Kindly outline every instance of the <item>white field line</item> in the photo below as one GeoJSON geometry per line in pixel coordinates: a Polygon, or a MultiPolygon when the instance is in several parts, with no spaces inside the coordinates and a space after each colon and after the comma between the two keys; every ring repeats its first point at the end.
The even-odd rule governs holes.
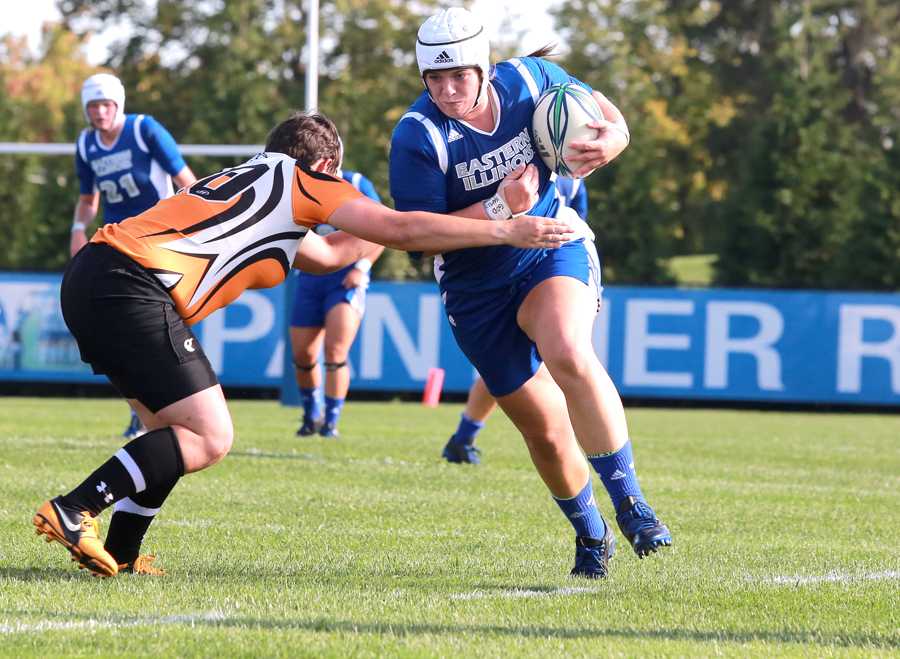
{"type": "Polygon", "coordinates": [[[887,571],[862,573],[858,574],[850,574],[834,571],[821,575],[784,575],[768,577],[747,577],[747,581],[773,585],[806,585],[824,583],[849,583],[863,581],[900,580],[900,571],[889,570],[887,571]]]}
{"type": "Polygon", "coordinates": [[[581,587],[564,587],[548,590],[513,589],[508,591],[488,592],[478,590],[467,593],[462,593],[450,595],[450,600],[464,601],[493,598],[519,599],[520,598],[540,598],[547,597],[566,596],[587,593],[594,593],[599,592],[593,588],[581,587]]]}
{"type": "Polygon", "coordinates": [[[185,625],[192,626],[197,623],[216,622],[225,620],[226,616],[221,612],[213,611],[194,615],[179,615],[156,617],[124,618],[118,619],[95,619],[64,621],[60,620],[42,620],[32,623],[0,623],[0,635],[6,635],[61,630],[102,629],[117,629],[135,627],[166,625],[185,625]]]}

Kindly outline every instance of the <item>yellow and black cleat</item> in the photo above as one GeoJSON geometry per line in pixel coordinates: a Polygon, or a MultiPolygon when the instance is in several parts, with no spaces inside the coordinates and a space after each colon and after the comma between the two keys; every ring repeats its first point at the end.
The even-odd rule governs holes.
{"type": "Polygon", "coordinates": [[[56,541],[65,547],[70,553],[80,569],[87,569],[97,577],[114,577],[118,571],[118,565],[111,555],[105,550],[99,538],[99,523],[88,512],[71,509],[62,504],[60,497],[42,503],[32,520],[38,534],[46,536],[46,542],[56,541]]]}

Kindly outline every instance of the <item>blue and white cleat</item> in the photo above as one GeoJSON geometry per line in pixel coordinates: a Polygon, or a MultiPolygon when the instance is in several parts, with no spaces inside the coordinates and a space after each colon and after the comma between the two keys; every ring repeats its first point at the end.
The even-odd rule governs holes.
{"type": "Polygon", "coordinates": [[[481,463],[480,455],[481,451],[473,444],[463,444],[455,441],[455,435],[449,439],[442,452],[442,457],[451,463],[464,463],[477,465],[481,463]]]}
{"type": "Polygon", "coordinates": [[[131,416],[129,424],[122,434],[125,439],[133,440],[147,432],[137,414],[131,409],[131,416]]]}
{"type": "Polygon", "coordinates": [[[316,420],[304,417],[300,427],[296,433],[297,436],[304,437],[311,436],[317,433],[323,425],[323,421],[321,418],[316,420]]]}
{"type": "Polygon", "coordinates": [[[583,537],[576,537],[576,551],[575,564],[570,573],[571,576],[593,579],[606,578],[608,574],[608,565],[615,552],[615,538],[609,524],[607,524],[603,540],[583,537]]]}
{"type": "Polygon", "coordinates": [[[332,438],[336,439],[340,436],[335,423],[324,423],[320,428],[318,432],[321,437],[328,438],[332,438]]]}
{"type": "Polygon", "coordinates": [[[620,505],[616,517],[617,523],[621,531],[631,544],[636,554],[642,558],[664,546],[672,546],[672,538],[669,529],[658,519],[650,506],[645,502],[629,496],[620,505]]]}

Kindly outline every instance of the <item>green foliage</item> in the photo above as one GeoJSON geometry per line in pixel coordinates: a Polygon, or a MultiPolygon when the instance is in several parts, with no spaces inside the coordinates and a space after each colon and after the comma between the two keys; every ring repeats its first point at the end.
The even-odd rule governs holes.
{"type": "Polygon", "coordinates": [[[894,192],[898,189],[896,137],[896,93],[900,53],[890,44],[898,42],[900,11],[894,3],[867,2],[853,3],[808,0],[801,3],[760,2],[717,15],[704,36],[729,34],[727,41],[717,36],[710,42],[716,55],[712,65],[721,90],[738,100],[738,115],[715,135],[720,156],[719,169],[727,175],[728,193],[717,214],[722,224],[718,242],[717,281],[721,284],[803,288],[847,288],[895,290],[900,286],[900,218],[894,192]]]}
{"type": "MultiPolygon", "coordinates": [[[[672,256],[715,254],[714,282],[721,285],[896,290],[900,285],[900,136],[897,110],[900,101],[900,4],[886,0],[762,0],[736,3],[641,0],[625,3],[565,0],[552,11],[562,45],[555,61],[605,94],[623,110],[632,132],[632,144],[616,162],[589,177],[590,217],[604,260],[604,280],[615,283],[672,283],[672,256]]],[[[86,34],[117,21],[130,26],[113,45],[107,66],[121,76],[128,91],[128,110],[154,114],[181,143],[263,143],[268,129],[293,109],[304,107],[307,5],[304,0],[224,0],[214,3],[183,0],[60,0],[63,24],[46,31],[41,53],[33,58],[8,36],[0,47],[0,136],[7,141],[73,141],[83,123],[77,95],[81,80],[92,71],[79,49],[86,34]]],[[[421,88],[414,60],[414,34],[423,17],[447,1],[323,0],[320,17],[321,61],[319,107],[337,122],[347,146],[346,165],[370,177],[388,204],[387,161],[391,129],[421,88]]],[[[9,239],[0,268],[59,268],[65,262],[68,227],[78,190],[71,161],[63,158],[4,157],[0,162],[0,197],[9,239]]],[[[376,266],[376,277],[428,276],[429,263],[411,264],[405,254],[388,251],[376,266]]],[[[493,58],[519,55],[517,27],[511,13],[493,58]]],[[[189,158],[198,175],[236,163],[238,158],[189,158]]]]}
{"type": "Polygon", "coordinates": [[[715,256],[706,254],[690,254],[692,255],[676,256],[670,259],[668,265],[673,274],[677,285],[681,286],[704,287],[709,286],[712,282],[712,274],[715,261],[715,256]]]}
{"type": "Polygon", "coordinates": [[[571,51],[564,61],[568,69],[610,96],[628,118],[633,138],[631,148],[611,167],[587,180],[593,201],[591,216],[614,281],[660,282],[669,275],[654,269],[672,255],[716,252],[716,283],[729,285],[896,290],[900,284],[897,149],[900,11],[895,3],[869,1],[860,3],[808,0],[804,2],[696,3],[654,0],[625,3],[599,3],[576,0],[564,2],[556,17],[571,51]]]}
{"type": "MultiPolygon", "coordinates": [[[[644,491],[674,534],[675,546],[641,561],[620,541],[607,581],[572,580],[573,533],[533,469],[527,450],[511,423],[498,414],[479,437],[486,461],[478,468],[443,463],[438,454],[462,406],[348,402],[343,415],[341,440],[296,439],[298,411],[270,401],[231,402],[237,439],[231,452],[220,464],[182,478],[147,534],[144,547],[169,574],[160,578],[125,575],[101,581],[76,570],[65,550],[34,535],[29,520],[43,499],[72,488],[119,448],[128,410],[122,401],[0,398],[0,535],[0,655],[19,658],[72,656],[137,657],[881,657],[895,656],[900,642],[897,599],[900,488],[895,419],[875,415],[634,409],[629,416],[644,491]]],[[[612,506],[595,478],[598,505],[608,519],[612,506]]],[[[110,511],[100,517],[104,535],[110,511]]]]}
{"type": "MultiPolygon", "coordinates": [[[[73,141],[83,123],[78,95],[82,81],[91,71],[78,52],[82,41],[57,24],[44,32],[43,51],[36,57],[27,52],[22,42],[6,36],[0,43],[0,85],[7,93],[0,93],[0,141],[58,142],[73,141]]],[[[33,270],[60,270],[68,259],[68,242],[73,208],[78,191],[72,158],[6,155],[0,158],[0,211],[6,241],[4,250],[0,251],[0,269],[25,268],[33,270]]]]}

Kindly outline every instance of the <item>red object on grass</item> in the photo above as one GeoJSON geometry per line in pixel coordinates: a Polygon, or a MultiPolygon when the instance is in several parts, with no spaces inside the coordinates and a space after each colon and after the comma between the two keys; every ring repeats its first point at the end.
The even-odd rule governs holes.
{"type": "Polygon", "coordinates": [[[436,407],[439,403],[444,381],[445,373],[444,369],[438,368],[430,368],[427,377],[422,402],[423,406],[436,407]]]}

